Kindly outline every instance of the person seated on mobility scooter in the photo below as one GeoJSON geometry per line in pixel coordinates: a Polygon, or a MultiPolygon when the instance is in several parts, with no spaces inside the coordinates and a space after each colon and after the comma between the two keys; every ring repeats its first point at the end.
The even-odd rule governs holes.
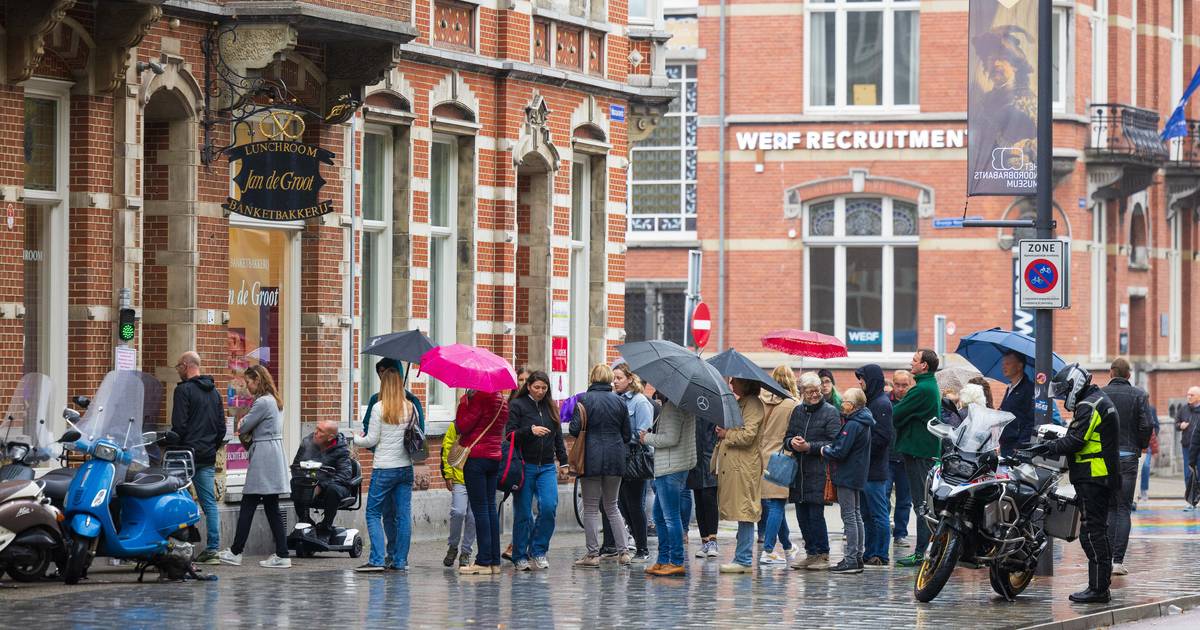
{"type": "Polygon", "coordinates": [[[335,527],[334,522],[338,509],[355,510],[360,506],[361,468],[350,452],[349,440],[339,433],[337,423],[333,421],[321,421],[314,432],[304,438],[292,463],[292,496],[299,523],[288,539],[288,546],[302,556],[319,551],[344,551],[357,558],[363,545],[358,530],[335,527]],[[320,523],[313,527],[314,522],[309,513],[313,508],[323,511],[320,523]]]}

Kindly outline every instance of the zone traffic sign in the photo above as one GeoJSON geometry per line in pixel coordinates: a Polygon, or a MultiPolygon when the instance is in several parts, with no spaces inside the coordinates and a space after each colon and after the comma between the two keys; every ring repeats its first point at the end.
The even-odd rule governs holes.
{"type": "Polygon", "coordinates": [[[1021,271],[1019,305],[1020,309],[1060,309],[1069,307],[1068,272],[1069,259],[1065,242],[1060,240],[1025,239],[1019,242],[1019,264],[1017,268],[1021,271]]]}

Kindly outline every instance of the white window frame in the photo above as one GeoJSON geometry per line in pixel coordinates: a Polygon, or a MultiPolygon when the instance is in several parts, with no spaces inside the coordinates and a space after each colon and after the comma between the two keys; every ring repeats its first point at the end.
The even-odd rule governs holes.
{"type": "MultiPolygon", "coordinates": [[[[1092,49],[1091,53],[1092,65],[1092,95],[1091,100],[1093,104],[1106,103],[1108,99],[1108,29],[1109,25],[1108,16],[1108,0],[1095,0],[1095,7],[1089,19],[1092,33],[1092,49]]],[[[1106,141],[1105,134],[1101,134],[1100,141],[1106,141]]]]}
{"type": "Polygon", "coordinates": [[[1091,268],[1090,359],[1095,362],[1105,361],[1107,354],[1107,269],[1107,206],[1105,201],[1096,201],[1092,209],[1092,237],[1090,246],[1091,268]]]}
{"type": "MultiPolygon", "coordinates": [[[[455,343],[457,326],[457,279],[456,250],[458,235],[458,160],[459,152],[457,136],[435,133],[430,143],[429,174],[430,187],[428,277],[429,332],[433,337],[435,318],[439,331],[446,332],[441,338],[432,338],[436,345],[445,345],[455,343]],[[432,157],[434,144],[441,144],[449,147],[448,168],[445,193],[448,207],[447,226],[437,226],[433,224],[432,189],[434,161],[432,157]],[[436,286],[433,282],[435,264],[446,271],[440,276],[451,281],[436,286]],[[435,254],[434,240],[440,240],[447,244],[442,250],[439,256],[435,254]]],[[[436,379],[427,376],[427,391],[429,395],[429,417],[451,418],[454,406],[453,391],[436,379]]]]}
{"type": "Polygon", "coordinates": [[[1168,310],[1168,359],[1172,362],[1182,361],[1182,272],[1183,214],[1185,210],[1179,209],[1169,218],[1168,225],[1171,245],[1167,255],[1169,269],[1168,290],[1169,299],[1168,310]]]}
{"type": "Polygon", "coordinates": [[[571,215],[568,242],[570,283],[569,306],[570,318],[568,348],[568,368],[572,392],[581,391],[587,387],[590,310],[590,234],[592,178],[591,157],[585,155],[572,160],[572,196],[571,215]],[[579,233],[575,233],[574,228],[577,198],[579,202],[579,233]],[[579,180],[575,179],[574,166],[579,166],[579,180]]]}
{"type": "MultiPolygon", "coordinates": [[[[70,155],[70,90],[73,84],[69,82],[38,78],[33,78],[23,83],[24,97],[56,101],[56,120],[55,191],[23,189],[24,206],[38,205],[46,212],[43,236],[51,247],[42,260],[45,264],[43,281],[47,287],[69,287],[69,273],[70,213],[69,209],[70,155]]],[[[67,340],[69,332],[68,292],[60,290],[43,290],[42,318],[44,340],[39,350],[43,373],[49,376],[55,385],[51,403],[53,409],[65,408],[67,400],[69,343],[50,343],[55,339],[67,340]]],[[[66,424],[55,415],[55,432],[63,429],[66,424]]]]}
{"type": "Polygon", "coordinates": [[[628,5],[629,11],[627,16],[629,25],[656,26],[663,11],[658,0],[643,0],[647,9],[645,15],[634,15],[632,12],[632,7],[628,5]]]}
{"type": "MultiPolygon", "coordinates": [[[[920,13],[921,3],[917,0],[827,0],[820,3],[809,2],[805,4],[804,25],[804,39],[805,43],[803,71],[805,112],[812,114],[840,114],[844,113],[863,114],[916,113],[920,111],[920,96],[918,90],[917,103],[894,105],[894,93],[895,13],[899,11],[914,11],[918,14],[916,35],[918,50],[920,43],[920,13]],[[846,98],[847,66],[846,44],[847,38],[847,15],[849,11],[860,12],[882,11],[883,91],[879,96],[881,104],[873,106],[858,106],[848,103],[846,98]],[[835,13],[835,40],[839,44],[835,46],[835,72],[834,105],[817,105],[813,103],[811,90],[812,64],[817,58],[808,48],[814,40],[812,36],[812,16],[817,13],[835,13]]],[[[920,55],[913,62],[917,64],[915,84],[920,85],[920,55]]]]}
{"type": "Polygon", "coordinates": [[[878,357],[884,359],[911,356],[907,350],[896,352],[894,348],[894,253],[897,248],[918,248],[920,234],[912,236],[893,236],[893,199],[886,196],[866,194],[849,194],[830,199],[825,198],[805,203],[802,218],[802,232],[804,240],[804,272],[803,285],[804,307],[804,327],[811,330],[811,277],[813,270],[810,261],[810,253],[813,248],[834,249],[834,336],[846,340],[846,247],[879,247],[882,251],[882,285],[884,289],[881,299],[881,351],[851,351],[852,355],[858,357],[878,357]],[[845,204],[848,199],[881,199],[881,236],[845,236],[845,204]],[[834,234],[830,236],[809,236],[809,220],[812,207],[832,200],[835,204],[835,221],[834,234]]]}
{"type": "MultiPolygon", "coordinates": [[[[1170,104],[1173,108],[1181,99],[1184,86],[1184,29],[1183,0],[1173,0],[1172,7],[1172,25],[1169,37],[1171,46],[1170,55],[1170,104]]],[[[1181,159],[1185,138],[1177,138],[1169,140],[1169,149],[1172,160],[1181,159]]]]}
{"type": "MultiPolygon", "coordinates": [[[[364,318],[359,319],[359,348],[364,349],[369,338],[391,332],[392,279],[391,275],[393,223],[393,204],[394,128],[385,125],[366,124],[363,135],[363,170],[365,175],[366,143],[368,136],[379,136],[383,142],[380,168],[383,174],[379,196],[381,203],[382,218],[378,220],[366,219],[366,183],[364,175],[362,185],[362,246],[359,250],[362,262],[357,274],[359,285],[359,297],[364,318]],[[368,330],[366,306],[364,298],[369,292],[375,296],[375,307],[369,316],[372,327],[368,330]],[[368,239],[377,253],[374,265],[369,267],[365,255],[368,239]],[[372,281],[368,286],[368,270],[372,281]]],[[[370,393],[378,390],[373,368],[368,370],[363,360],[359,372],[359,395],[360,418],[365,412],[370,393]]]]}
{"type": "Polygon", "coordinates": [[[698,221],[699,127],[698,104],[699,100],[698,77],[689,77],[689,67],[698,73],[697,64],[690,62],[667,63],[668,67],[675,66],[679,67],[679,79],[670,81],[679,85],[679,111],[665,113],[665,117],[680,118],[679,144],[660,146],[630,146],[630,161],[636,160],[639,152],[674,151],[679,153],[681,158],[679,178],[667,180],[633,180],[633,167],[627,169],[628,212],[627,241],[672,241],[676,240],[691,241],[696,239],[697,230],[687,230],[688,218],[698,221]],[[639,185],[660,185],[673,184],[680,187],[680,204],[675,214],[636,214],[633,210],[634,188],[639,185]],[[696,178],[686,179],[686,164],[688,151],[695,151],[697,158],[696,178]],[[659,230],[657,226],[659,218],[678,218],[681,222],[681,230],[659,230]],[[686,128],[688,119],[695,119],[697,124],[696,145],[686,144],[686,128]],[[696,111],[686,111],[687,104],[686,97],[689,84],[697,85],[696,111]],[[697,195],[696,213],[687,214],[687,196],[688,186],[692,186],[697,195]],[[634,220],[647,219],[654,221],[655,227],[651,230],[634,230],[634,220]]]}
{"type": "Polygon", "coordinates": [[[1053,78],[1057,83],[1059,96],[1058,100],[1053,101],[1053,110],[1056,114],[1068,111],[1067,104],[1072,102],[1073,85],[1071,67],[1070,63],[1073,58],[1072,33],[1072,14],[1070,8],[1065,6],[1053,6],[1053,14],[1058,23],[1055,34],[1059,37],[1059,45],[1057,53],[1057,63],[1060,70],[1057,77],[1053,78]]]}

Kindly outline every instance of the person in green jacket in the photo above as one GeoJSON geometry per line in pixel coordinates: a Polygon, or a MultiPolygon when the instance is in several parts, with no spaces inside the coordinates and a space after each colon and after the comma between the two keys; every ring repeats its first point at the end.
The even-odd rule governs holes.
{"type": "Polygon", "coordinates": [[[917,523],[917,543],[913,554],[897,560],[897,566],[911,567],[920,565],[930,537],[930,529],[923,516],[926,479],[940,451],[939,439],[929,432],[926,425],[929,419],[939,417],[941,396],[935,377],[939,362],[937,353],[929,349],[920,349],[914,353],[911,363],[911,372],[914,376],[915,384],[893,408],[894,429],[896,433],[895,449],[903,458],[917,523]]]}

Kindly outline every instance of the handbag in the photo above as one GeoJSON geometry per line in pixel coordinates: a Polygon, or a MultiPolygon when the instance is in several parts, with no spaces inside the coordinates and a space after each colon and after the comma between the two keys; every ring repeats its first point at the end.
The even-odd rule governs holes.
{"type": "Polygon", "coordinates": [[[425,436],[420,427],[414,411],[410,419],[409,425],[404,432],[403,441],[405,450],[414,464],[424,463],[429,455],[428,447],[425,436]]]}
{"type": "Polygon", "coordinates": [[[244,449],[248,450],[251,446],[253,442],[253,437],[251,433],[245,432],[240,432],[238,435],[239,441],[244,449]]]}
{"type": "Polygon", "coordinates": [[[825,474],[824,497],[823,496],[825,504],[832,504],[838,502],[837,490],[836,486],[832,482],[830,470],[826,466],[825,474]]]}
{"type": "Polygon", "coordinates": [[[798,466],[798,460],[782,449],[772,454],[768,461],[765,471],[764,479],[770,483],[784,487],[790,487],[797,472],[798,466]]]}
{"type": "Polygon", "coordinates": [[[568,454],[568,466],[570,474],[576,476],[583,476],[585,469],[585,447],[587,431],[587,414],[585,409],[582,404],[576,403],[575,414],[579,417],[580,423],[580,430],[578,435],[572,445],[568,454]]]}
{"type": "Polygon", "coordinates": [[[451,468],[461,468],[469,457],[471,449],[486,435],[500,414],[502,407],[497,409],[496,414],[481,433],[474,439],[470,445],[466,446],[462,445],[462,435],[458,436],[453,444],[447,457],[447,462],[451,468]]]}
{"type": "Polygon", "coordinates": [[[497,490],[510,494],[520,490],[523,486],[525,479],[525,464],[520,450],[515,444],[515,432],[510,432],[503,440],[501,446],[501,456],[497,490]]]}
{"type": "Polygon", "coordinates": [[[648,446],[639,442],[628,444],[628,451],[623,479],[631,481],[641,481],[653,479],[654,475],[654,464],[653,455],[648,446]]]}

